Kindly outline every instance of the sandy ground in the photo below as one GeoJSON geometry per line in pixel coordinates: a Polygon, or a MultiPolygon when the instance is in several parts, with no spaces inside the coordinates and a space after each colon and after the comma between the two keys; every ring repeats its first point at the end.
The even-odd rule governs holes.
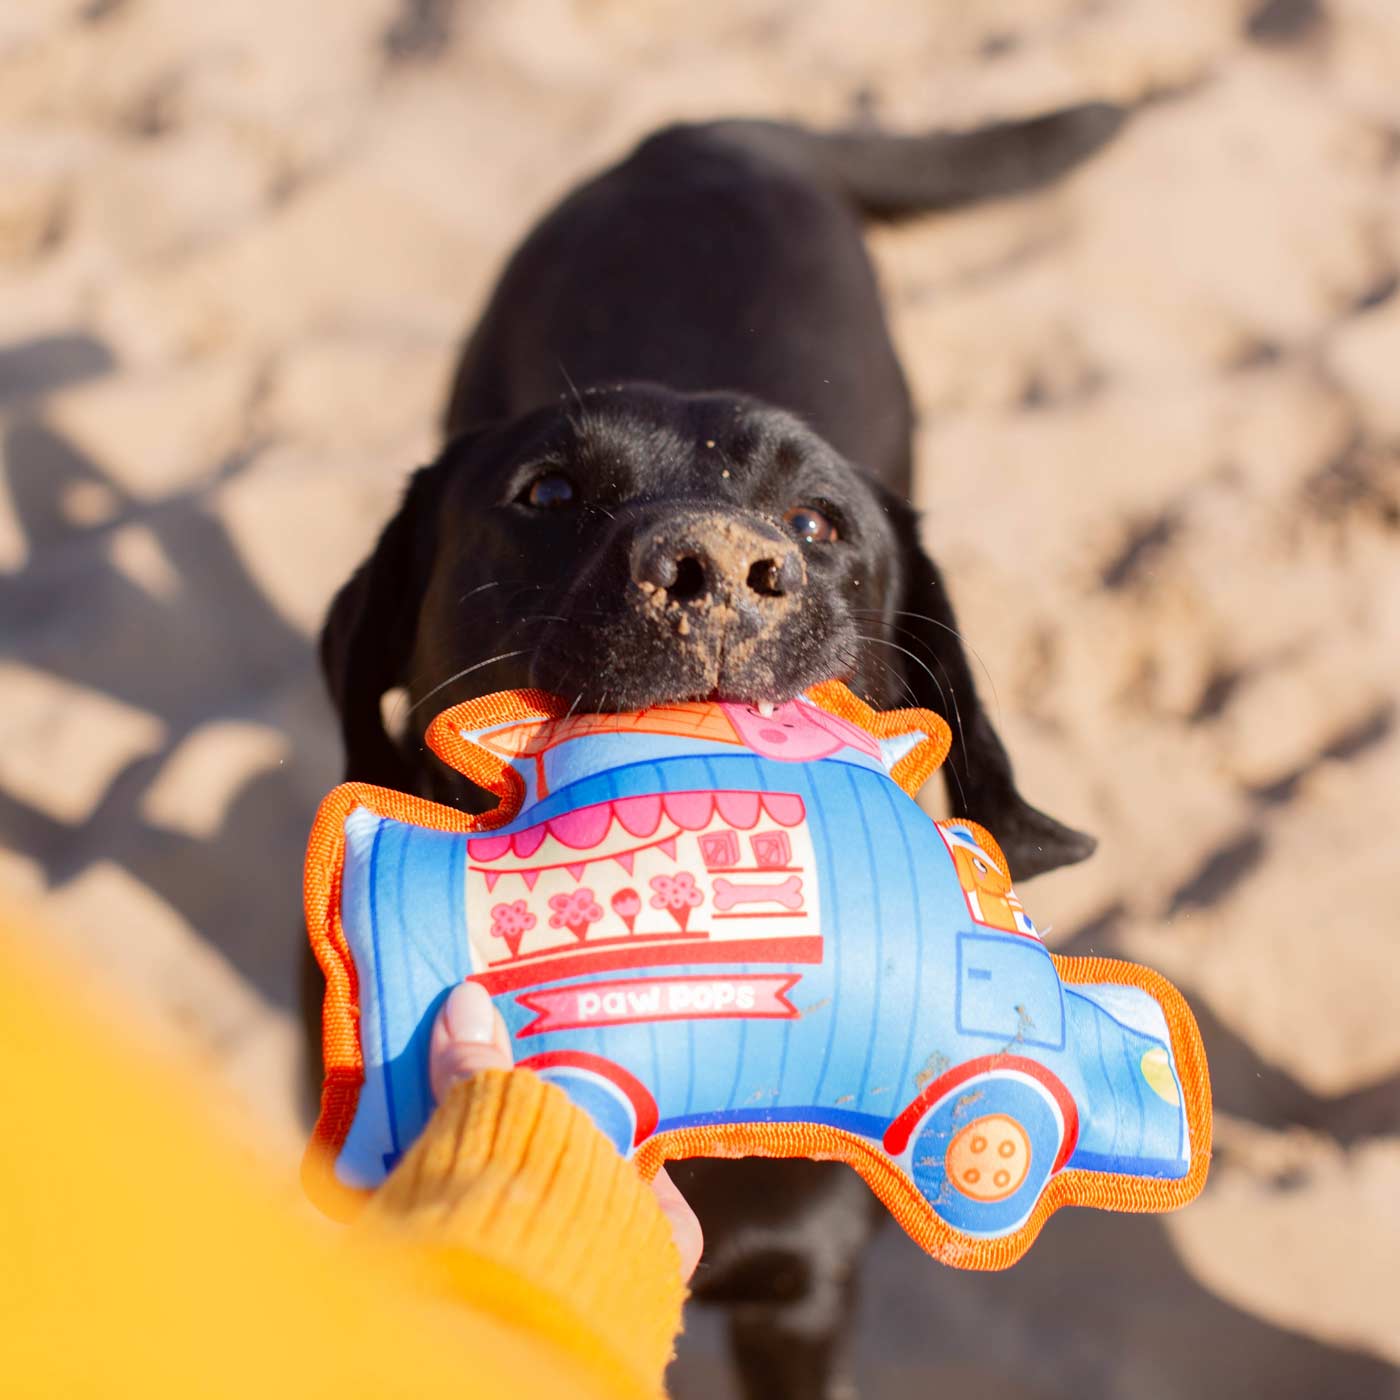
{"type": "MultiPolygon", "coordinates": [[[[1149,960],[1183,984],[1201,1016],[1216,1080],[1219,1152],[1206,1196],[1181,1216],[1151,1221],[1066,1211],[1010,1275],[976,1278],[936,1268],[890,1230],[870,1271],[858,1368],[866,1396],[1083,1397],[1400,1395],[1400,857],[1400,729],[1400,7],[1391,0],[925,0],[863,6],[833,0],[632,4],[619,0],[21,0],[0,11],[0,878],[239,1102],[274,1162],[292,1163],[301,1131],[296,1028],[299,864],[308,821],[339,760],[310,645],[329,596],[380,526],[406,470],[429,454],[453,347],[512,242],[553,196],[660,121],[686,115],[783,113],[826,124],[871,111],[890,125],[967,124],[1087,97],[1150,100],[1114,147],[1050,192],[871,235],[920,411],[920,501],[1030,797],[1102,837],[1097,858],[1022,891],[1055,945],[1149,960]]],[[[675,1373],[681,1397],[724,1396],[717,1325],[697,1317],[675,1373]]]]}

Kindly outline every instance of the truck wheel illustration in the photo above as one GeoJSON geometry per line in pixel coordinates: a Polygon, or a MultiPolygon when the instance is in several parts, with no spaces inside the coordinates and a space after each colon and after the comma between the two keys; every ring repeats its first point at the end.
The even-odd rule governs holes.
{"type": "Polygon", "coordinates": [[[655,1131],[659,1112],[650,1093],[638,1079],[620,1066],[602,1056],[572,1051],[551,1051],[517,1060],[517,1068],[530,1068],[542,1079],[563,1089],[572,1101],[587,1112],[597,1126],[623,1156],[630,1157],[634,1149],[655,1131]]]}
{"type": "Polygon", "coordinates": [[[1065,1163],[1073,1149],[1078,1123],[1073,1101],[1060,1081],[1037,1063],[1014,1056],[994,1056],[966,1064],[935,1081],[892,1125],[885,1142],[903,1139],[903,1163],[918,1190],[947,1224],[977,1236],[999,1236],[1018,1228],[1030,1214],[1048,1179],[1065,1163]]]}

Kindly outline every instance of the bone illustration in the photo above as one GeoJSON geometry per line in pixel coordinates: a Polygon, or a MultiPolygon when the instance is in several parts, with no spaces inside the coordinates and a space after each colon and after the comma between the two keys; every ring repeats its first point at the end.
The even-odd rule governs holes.
{"type": "Polygon", "coordinates": [[[803,904],[801,877],[794,875],[781,882],[764,884],[739,884],[721,876],[713,881],[714,904],[717,911],[726,912],[741,905],[767,903],[777,903],[790,910],[800,910],[803,904]]]}

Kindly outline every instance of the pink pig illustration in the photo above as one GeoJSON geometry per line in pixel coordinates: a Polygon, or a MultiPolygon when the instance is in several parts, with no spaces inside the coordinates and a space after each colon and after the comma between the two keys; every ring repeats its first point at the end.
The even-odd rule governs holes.
{"type": "Polygon", "coordinates": [[[762,757],[797,762],[824,758],[848,746],[877,759],[881,753],[875,738],[857,726],[809,704],[792,701],[775,706],[770,716],[763,715],[753,705],[725,703],[722,707],[744,744],[762,757]]]}

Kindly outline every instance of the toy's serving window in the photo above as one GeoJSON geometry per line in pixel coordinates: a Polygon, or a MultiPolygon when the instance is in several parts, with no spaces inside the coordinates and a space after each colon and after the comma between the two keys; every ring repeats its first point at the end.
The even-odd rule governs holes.
{"type": "Polygon", "coordinates": [[[994,1037],[1017,1043],[1062,1049],[1064,1045],[1063,987],[1049,955],[1038,943],[995,934],[960,934],[958,940],[957,1020],[959,1030],[970,1035],[994,1037]]]}
{"type": "Polygon", "coordinates": [[[814,850],[804,802],[795,794],[705,791],[628,797],[585,807],[509,834],[472,837],[467,842],[465,899],[473,972],[492,989],[530,985],[587,971],[704,961],[814,962],[820,958],[820,900],[814,850]]]}

